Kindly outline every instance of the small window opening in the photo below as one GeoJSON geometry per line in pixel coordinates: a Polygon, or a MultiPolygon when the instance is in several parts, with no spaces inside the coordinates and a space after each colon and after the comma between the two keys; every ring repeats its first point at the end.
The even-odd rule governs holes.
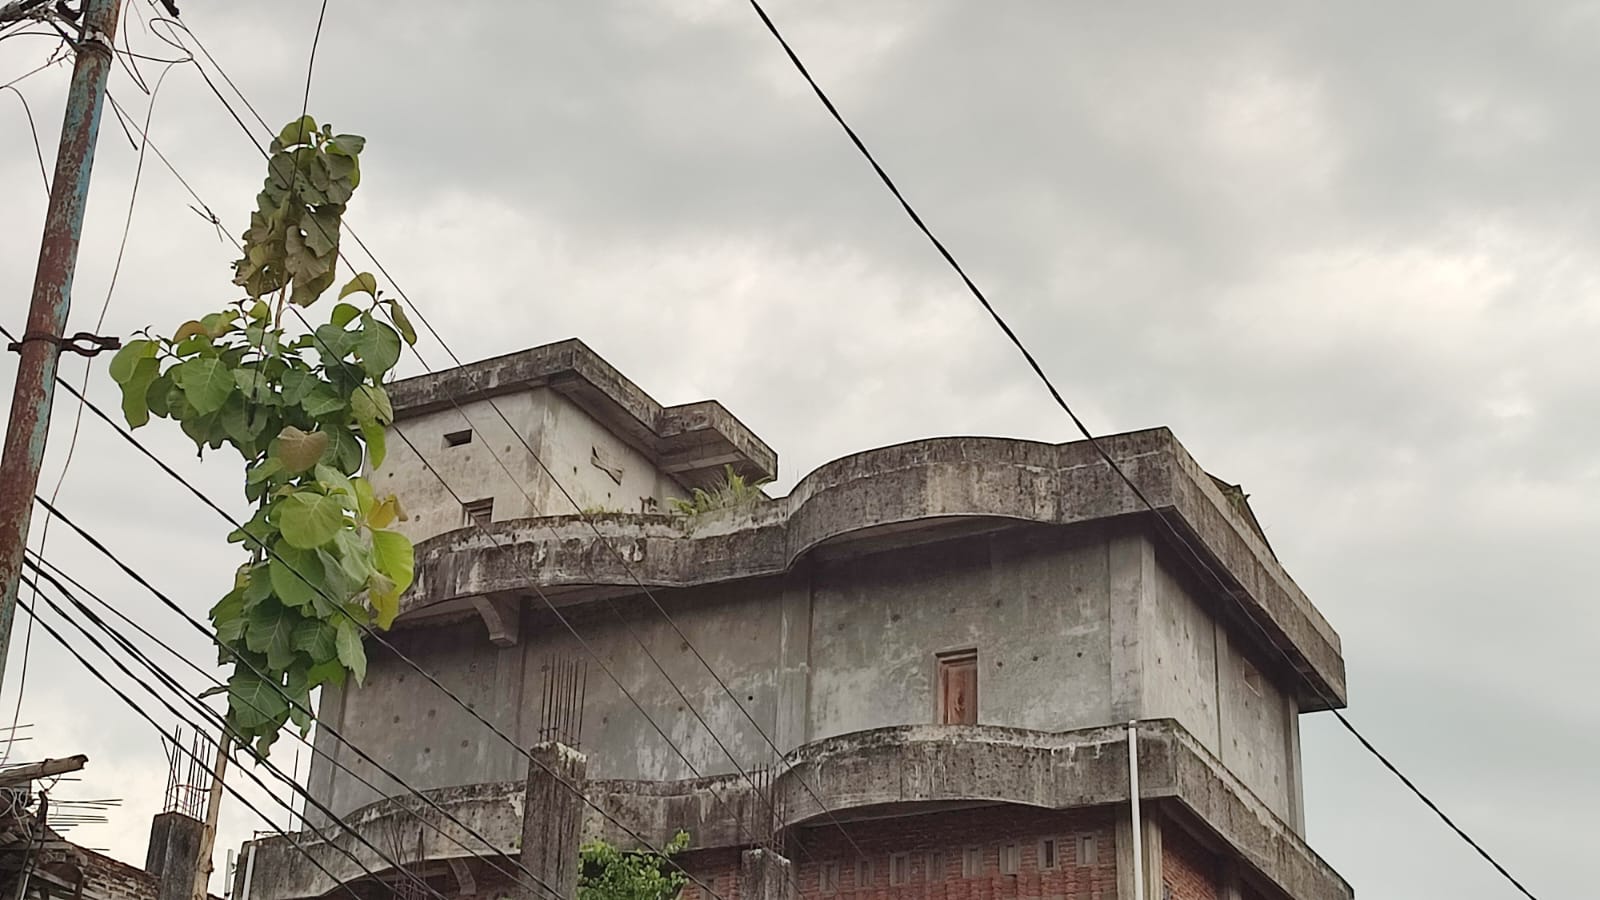
{"type": "Polygon", "coordinates": [[[977,651],[972,649],[943,654],[937,656],[937,720],[939,724],[956,725],[977,725],[978,683],[977,651]]]}
{"type": "Polygon", "coordinates": [[[1039,868],[1046,870],[1056,869],[1058,865],[1058,841],[1054,838],[1045,838],[1040,842],[1039,857],[1039,868]]]}
{"type": "Polygon", "coordinates": [[[891,856],[889,877],[891,885],[903,885],[910,881],[911,864],[909,853],[896,853],[891,856]]]}
{"type": "Polygon", "coordinates": [[[931,883],[942,883],[946,877],[946,865],[944,852],[935,851],[927,854],[925,866],[924,880],[931,883]]]}
{"type": "Polygon", "coordinates": [[[461,446],[472,442],[473,438],[473,433],[471,429],[464,430],[447,433],[443,436],[446,447],[452,447],[461,446]]]}
{"type": "Polygon", "coordinates": [[[873,868],[870,860],[863,858],[857,860],[855,868],[855,887],[858,889],[863,889],[871,886],[873,878],[873,868]]]}
{"type": "Polygon", "coordinates": [[[978,847],[968,847],[963,851],[962,870],[962,878],[972,879],[981,877],[983,872],[982,848],[978,847]]]}
{"type": "Polygon", "coordinates": [[[840,869],[840,864],[835,860],[834,862],[826,862],[822,864],[819,875],[819,884],[821,893],[825,895],[836,895],[839,889],[840,869]]]}
{"type": "Polygon", "coordinates": [[[1248,660],[1240,659],[1240,668],[1242,680],[1246,687],[1258,697],[1263,695],[1263,687],[1261,673],[1248,660]]]}
{"type": "Polygon", "coordinates": [[[463,505],[465,525],[481,527],[486,526],[492,522],[493,508],[493,497],[469,502],[463,505]]]}
{"type": "Polygon", "coordinates": [[[1020,871],[1020,846],[1014,842],[1001,845],[999,856],[999,870],[1002,874],[1015,875],[1020,871]]]}
{"type": "Polygon", "coordinates": [[[1097,841],[1093,835],[1082,835],[1078,841],[1077,864],[1081,866],[1091,865],[1097,863],[1097,841]]]}

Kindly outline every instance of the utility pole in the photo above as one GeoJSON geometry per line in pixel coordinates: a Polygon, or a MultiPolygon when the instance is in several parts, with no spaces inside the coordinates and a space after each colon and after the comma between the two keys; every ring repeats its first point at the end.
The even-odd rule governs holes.
{"type": "Polygon", "coordinates": [[[212,775],[213,779],[209,792],[205,819],[201,836],[191,895],[192,900],[207,900],[209,895],[208,886],[213,867],[213,855],[225,774],[232,742],[225,727],[219,737],[212,775]]]}
{"type": "MultiPolygon", "coordinates": [[[[25,333],[10,348],[20,355],[0,469],[0,627],[0,678],[3,678],[33,504],[43,458],[60,352],[62,348],[94,154],[120,10],[120,0],[84,0],[81,38],[76,46],[74,68],[66,107],[25,333]]],[[[24,3],[0,11],[9,13],[36,5],[24,3]]]]}

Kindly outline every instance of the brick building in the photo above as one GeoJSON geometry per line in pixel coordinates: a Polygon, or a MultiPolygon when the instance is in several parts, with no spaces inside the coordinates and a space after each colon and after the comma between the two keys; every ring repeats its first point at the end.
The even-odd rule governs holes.
{"type": "MultiPolygon", "coordinates": [[[[494,845],[472,854],[447,837],[483,848],[460,828],[397,798],[407,791],[322,731],[308,789],[355,829],[400,850],[392,859],[446,896],[522,897],[484,857],[521,857],[523,832],[575,814],[583,834],[632,847],[630,831],[659,846],[683,828],[692,840],[680,860],[702,883],[685,888],[685,900],[753,900],[754,896],[847,900],[1346,899],[1352,891],[1305,843],[1298,716],[1345,701],[1340,639],[1280,566],[1240,489],[1207,475],[1164,428],[1107,437],[1099,442],[1159,510],[1148,511],[1086,441],[1059,445],[990,438],[940,438],[866,451],[821,466],[784,495],[685,517],[670,514],[670,500],[718,483],[727,468],[750,479],[776,473],[776,453],[713,400],[664,408],[578,341],[565,341],[391,386],[401,440],[372,478],[414,513],[406,526],[418,544],[418,576],[389,640],[474,710],[448,700],[403,660],[374,646],[365,685],[321,695],[319,717],[494,845]],[[586,805],[534,799],[526,756],[473,719],[476,712],[529,748],[555,735],[582,746],[586,805]],[[588,666],[582,700],[557,674],[588,666]],[[579,713],[552,733],[564,690],[579,713]]],[[[371,897],[395,884],[393,867],[333,828],[328,841],[311,834],[259,841],[249,900],[319,897],[345,886],[371,897]]]]}

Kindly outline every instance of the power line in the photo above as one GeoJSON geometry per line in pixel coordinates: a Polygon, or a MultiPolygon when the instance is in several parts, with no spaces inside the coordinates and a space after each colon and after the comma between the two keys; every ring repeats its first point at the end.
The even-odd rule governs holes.
{"type": "MultiPolygon", "coordinates": [[[[775,758],[790,772],[794,771],[793,765],[787,761],[783,752],[754,716],[743,704],[721,676],[713,667],[634,570],[621,550],[599,530],[592,517],[583,510],[581,506],[534,450],[520,431],[510,421],[492,398],[488,398],[488,404],[516,438],[525,450],[563,495],[600,541],[616,558],[638,588],[643,592],[657,612],[664,618],[676,635],[690,651],[773,752],[775,758]]],[[[344,229],[352,238],[395,289],[406,305],[459,367],[463,363],[433,326],[426,316],[360,238],[353,228],[346,225],[344,229]]],[[[754,781],[727,749],[721,740],[705,721],[703,717],[683,693],[680,686],[667,674],[651,651],[624,620],[624,624],[629,633],[672,686],[687,707],[712,736],[713,740],[729,758],[737,772],[755,788],[754,781]]],[[[821,807],[831,824],[835,825],[860,858],[865,858],[865,854],[848,831],[844,829],[826,803],[806,781],[803,776],[796,774],[795,779],[817,804],[821,807]]],[[[535,591],[560,620],[579,640],[618,686],[640,710],[657,730],[662,731],[626,689],[605,666],[572,627],[565,618],[535,585],[535,591]]],[[[251,130],[223,96],[197,63],[207,84],[245,134],[254,148],[265,157],[266,153],[261,148],[251,130]]],[[[185,31],[217,69],[223,78],[262,124],[267,127],[242,93],[190,29],[184,26],[185,31]]],[[[489,452],[515,485],[527,496],[526,492],[492,448],[489,452]]],[[[472,424],[471,420],[454,397],[447,397],[449,401],[468,424],[472,424]]],[[[419,351],[412,347],[413,354],[429,373],[433,371],[419,351]]],[[[459,496],[445,484],[442,477],[429,465],[429,469],[445,488],[459,500],[459,496]]],[[[491,534],[478,526],[497,546],[501,543],[491,534]]],[[[417,453],[419,459],[426,462],[425,458],[413,445],[412,450],[417,453]]],[[[395,431],[404,439],[403,431],[395,424],[395,431]]],[[[608,599],[608,606],[615,612],[617,607],[608,599]]],[[[694,767],[684,756],[684,760],[694,772],[694,767]]],[[[548,528],[553,529],[549,522],[542,522],[548,528]]],[[[668,744],[677,749],[668,737],[668,744]]],[[[376,632],[366,629],[376,637],[376,632]]],[[[322,224],[313,222],[320,229],[322,224]]]]}
{"type": "MultiPolygon", "coordinates": [[[[753,9],[834,120],[843,130],[911,220],[953,270],[1046,387],[1055,402],[1108,465],[1162,523],[1177,541],[1186,548],[1226,593],[1226,582],[1205,562],[1203,557],[1149,500],[1138,486],[1109,454],[1069,405],[1030,351],[940,239],[933,233],[815,79],[777,27],[758,0],[749,0],[753,9]]],[[[1313,678],[1305,679],[1344,728],[1371,754],[1452,830],[1529,900],[1536,900],[1535,896],[1496,859],[1454,821],[1406,775],[1349,722],[1313,678]]],[[[1245,615],[1269,638],[1266,642],[1280,653],[1294,672],[1293,659],[1266,634],[1264,626],[1250,615],[1245,615]]]]}
{"type": "MultiPolygon", "coordinates": [[[[628,633],[644,652],[656,668],[673,688],[684,705],[689,709],[696,720],[703,726],[714,742],[728,758],[737,772],[751,785],[761,803],[767,807],[769,813],[775,818],[777,814],[770,798],[765,795],[748,772],[744,768],[722,740],[711,727],[704,717],[689,699],[682,689],[661,664],[659,660],[632,628],[621,614],[615,602],[607,598],[607,605],[623,624],[628,633]]],[[[584,649],[601,667],[606,674],[660,736],[696,777],[701,777],[698,769],[690,759],[643,706],[634,695],[611,670],[600,656],[595,652],[567,618],[542,590],[535,586],[534,591],[541,600],[552,612],[556,617],[573,635],[584,649]]],[[[598,531],[591,520],[585,515],[586,520],[602,541],[632,574],[635,582],[648,594],[658,610],[665,616],[667,615],[664,609],[638,578],[628,566],[626,559],[610,540],[598,531]]],[[[444,480],[442,476],[432,466],[418,448],[407,439],[403,431],[398,425],[394,425],[395,432],[402,438],[446,490],[460,502],[460,496],[444,480]]],[[[713,670],[711,673],[718,683],[751,722],[762,736],[773,749],[781,761],[783,757],[781,753],[759,724],[739,702],[734,694],[713,670]]],[[[581,510],[573,497],[560,482],[516,430],[513,425],[512,431],[517,434],[519,440],[523,446],[552,480],[566,497],[582,515],[581,510]]],[[[510,472],[504,462],[491,448],[490,453],[512,482],[532,504],[532,500],[510,472]]],[[[833,819],[832,811],[827,805],[798,775],[797,778],[830,818],[833,819]]],[[[387,646],[393,649],[377,632],[365,624],[358,621],[352,617],[352,621],[359,627],[387,646]]],[[[698,649],[693,647],[688,638],[673,622],[673,629],[685,643],[690,643],[691,649],[700,661],[708,666],[698,649]]],[[[293,309],[296,315],[307,328],[317,342],[321,344],[321,339],[315,333],[298,309],[293,309]]],[[[405,298],[407,303],[430,330],[432,330],[431,326],[426,321],[423,315],[408,298],[405,298]]],[[[463,417],[469,425],[473,424],[470,419],[454,398],[450,398],[452,404],[463,417]]],[[[494,543],[498,546],[502,543],[496,536],[484,529],[478,523],[474,523],[494,543]]],[[[413,346],[412,348],[413,353],[427,370],[432,371],[425,359],[413,346]]],[[[509,426],[509,422],[491,399],[491,405],[493,405],[503,421],[509,426]]],[[[253,135],[246,128],[246,133],[257,150],[261,152],[259,145],[256,145],[253,135]]],[[[725,800],[717,794],[715,790],[711,789],[712,794],[720,803],[725,805],[725,800]]],[[[841,832],[850,843],[855,846],[853,838],[841,828],[841,832]]],[[[226,104],[225,100],[212,84],[212,89],[219,99],[226,104]]],[[[209,59],[210,55],[196,39],[197,44],[209,59]]],[[[736,823],[741,823],[743,817],[734,816],[736,823]]],[[[242,120],[235,114],[234,119],[243,126],[242,120]]],[[[171,164],[162,156],[163,162],[172,168],[171,164]]],[[[455,358],[453,352],[445,345],[446,351],[451,353],[452,357],[455,358]]],[[[221,71],[219,66],[219,71],[226,80],[226,74],[221,71]]],[[[858,855],[864,855],[857,846],[858,855]]],[[[144,141],[148,144],[148,135],[144,141]]],[[[191,31],[189,36],[194,37],[191,31]]],[[[376,257],[372,260],[377,263],[376,257]]],[[[550,527],[547,522],[545,527],[550,527]]],[[[230,79],[229,84],[233,86],[230,79]]],[[[321,227],[319,222],[317,227],[321,227]]],[[[742,828],[742,823],[738,826],[742,828]]]]}
{"type": "MultiPolygon", "coordinates": [[[[522,756],[545,772],[558,784],[573,794],[625,834],[658,855],[717,900],[726,900],[719,893],[680,865],[668,854],[656,847],[635,830],[587,796],[582,788],[564,779],[556,772],[441,683],[429,672],[365,625],[367,633],[480,723],[513,748],[522,756]]],[[[41,497],[35,495],[35,500],[50,514],[59,519],[138,584],[160,597],[160,591],[98,539],[41,497]]],[[[234,518],[126,432],[113,426],[115,430],[204,503],[237,527],[243,527],[234,518]]],[[[320,588],[267,547],[266,551],[312,588],[321,592],[320,588]]],[[[108,425],[111,420],[93,404],[85,402],[108,425]]],[[[69,383],[61,382],[61,386],[70,393],[74,390],[69,383]]],[[[9,333],[1,326],[0,333],[9,333]]],[[[359,626],[363,623],[351,617],[359,626]]]]}
{"type": "MultiPolygon", "coordinates": [[[[46,621],[40,619],[39,626],[96,679],[113,692],[119,700],[164,737],[166,731],[143,708],[116,685],[46,621]]],[[[221,784],[236,800],[259,817],[275,833],[283,837],[335,884],[339,885],[355,900],[365,900],[344,881],[333,874],[318,859],[303,848],[294,837],[276,826],[271,819],[224,779],[221,784]]],[[[341,851],[370,877],[377,879],[377,875],[350,852],[331,840],[302,816],[302,820],[310,830],[327,844],[341,851]]],[[[257,776],[247,770],[242,770],[256,781],[276,803],[293,812],[293,808],[264,785],[257,776]]],[[[177,712],[163,698],[153,694],[176,718],[193,726],[192,722],[177,712]]],[[[28,604],[19,599],[19,606],[32,617],[37,617],[37,612],[28,604]]],[[[46,598],[46,602],[61,615],[60,609],[46,598]]],[[[204,768],[205,762],[190,754],[204,768]]]]}
{"type": "MultiPolygon", "coordinates": [[[[419,876],[409,871],[374,845],[353,826],[334,814],[267,759],[257,756],[257,762],[282,783],[289,787],[392,868],[408,876],[437,900],[449,900],[419,876]]],[[[179,720],[202,733],[208,730],[199,727],[147,681],[133,672],[96,637],[63,610],[47,593],[39,592],[37,581],[32,586],[58,616],[71,624],[116,667],[179,720]]],[[[228,741],[226,723],[222,716],[188,694],[170,675],[150,661],[130,642],[118,644],[138,661],[168,689],[180,696],[201,714],[202,718],[223,729],[221,741],[228,741]]],[[[301,812],[278,796],[250,769],[237,767],[276,802],[302,821],[305,826],[330,846],[342,852],[371,876],[376,877],[351,851],[332,841],[301,812]]],[[[47,573],[43,578],[65,593],[65,589],[47,573]]],[[[69,651],[86,666],[88,662],[74,650],[69,651]]],[[[61,641],[60,635],[52,631],[52,636],[61,641]]],[[[41,619],[40,627],[49,627],[41,619]]]]}
{"type": "MultiPolygon", "coordinates": [[[[287,702],[299,709],[333,739],[350,749],[360,758],[493,852],[505,856],[489,839],[375,759],[258,670],[244,657],[224,647],[234,658],[275,689],[287,702]]],[[[176,649],[54,564],[36,554],[27,563],[42,575],[48,570],[216,686],[223,686],[223,682],[194,662],[189,656],[176,649]]],[[[437,825],[408,805],[400,804],[413,817],[473,856],[484,860],[500,874],[525,888],[531,887],[437,825]]],[[[291,736],[378,795],[385,796],[384,791],[330,753],[316,746],[315,742],[291,730],[291,736]]],[[[214,642],[214,636],[196,619],[164,594],[158,598],[205,638],[214,642]]],[[[560,900],[560,894],[518,861],[512,861],[540,888],[560,900]]],[[[57,585],[64,595],[79,605],[71,593],[57,585]]],[[[93,613],[86,612],[99,627],[106,628],[93,613]]],[[[258,713],[264,712],[246,699],[247,704],[258,713]]]]}

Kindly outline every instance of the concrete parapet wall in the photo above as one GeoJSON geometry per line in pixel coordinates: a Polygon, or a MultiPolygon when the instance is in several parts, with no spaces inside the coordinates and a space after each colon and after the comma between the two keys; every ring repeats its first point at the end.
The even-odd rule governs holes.
{"type": "MultiPolygon", "coordinates": [[[[749,508],[706,514],[692,525],[660,515],[606,515],[598,523],[604,542],[581,517],[546,517],[493,523],[489,536],[474,528],[447,532],[418,545],[418,579],[403,601],[403,614],[477,596],[526,594],[535,589],[602,586],[690,587],[785,573],[816,549],[937,520],[1002,520],[1067,525],[1126,519],[1143,520],[1153,540],[1170,543],[1174,532],[1205,561],[1194,579],[1230,613],[1253,621],[1240,640],[1270,640],[1314,686],[1299,698],[1303,710],[1345,705],[1345,675],[1338,637],[1278,563],[1261,538],[1165,428],[1101,438],[1100,443],[1158,510],[1152,515],[1086,441],[1057,445],[988,438],[944,438],[873,450],[826,464],[803,479],[788,496],[749,508]]],[[[1190,553],[1179,551],[1173,556],[1188,566],[1190,553]]]]}
{"type": "MultiPolygon", "coordinates": [[[[781,830],[829,825],[832,818],[908,816],[956,802],[1008,804],[1058,810],[1126,804],[1128,800],[1127,730],[1121,726],[1051,733],[985,726],[909,726],[843,735],[809,744],[792,753],[773,787],[781,830]]],[[[1244,864],[1297,900],[1350,900],[1351,888],[1280,819],[1175,721],[1157,720],[1139,724],[1140,794],[1145,801],[1172,804],[1244,864]]],[[[673,782],[590,781],[588,797],[603,811],[587,807],[582,833],[626,847],[638,846],[629,831],[660,847],[681,828],[691,834],[691,851],[748,846],[764,815],[763,802],[736,776],[673,782]]],[[[476,852],[515,854],[522,827],[524,781],[507,781],[431,791],[427,794],[491,842],[486,846],[413,799],[377,802],[346,818],[379,846],[378,836],[422,847],[424,860],[462,859],[476,852]],[[460,847],[405,812],[414,808],[472,849],[460,847]]],[[[338,886],[305,861],[286,839],[261,840],[251,900],[283,900],[319,896],[338,886]]],[[[296,840],[341,880],[358,880],[364,871],[326,841],[301,833],[296,840]]],[[[385,866],[348,834],[329,837],[377,872],[385,866]]],[[[882,828],[893,829],[893,820],[885,817],[882,828]]]]}

